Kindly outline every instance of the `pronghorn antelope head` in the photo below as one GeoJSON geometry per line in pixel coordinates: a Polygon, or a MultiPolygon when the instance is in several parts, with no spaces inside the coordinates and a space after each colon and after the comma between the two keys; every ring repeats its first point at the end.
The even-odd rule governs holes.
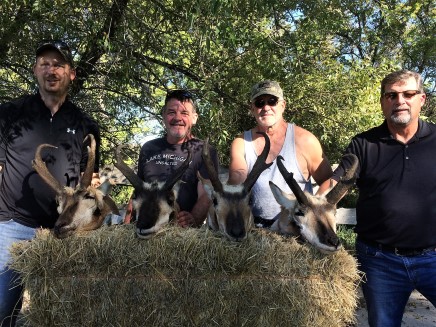
{"type": "Polygon", "coordinates": [[[35,154],[35,158],[32,162],[32,166],[41,177],[56,193],[57,209],[59,216],[54,227],[54,235],[58,238],[64,238],[81,231],[87,231],[97,229],[103,224],[105,216],[112,212],[119,215],[117,207],[113,200],[103,191],[111,189],[102,184],[101,189],[91,186],[92,177],[95,160],[95,154],[96,144],[93,134],[88,134],[84,141],[90,140],[90,147],[88,147],[88,158],[87,165],[79,184],[74,188],[67,186],[62,186],[53,176],[48,170],[46,165],[42,159],[41,152],[43,148],[58,148],[49,144],[42,144],[38,146],[35,154]]]}
{"type": "Polygon", "coordinates": [[[186,159],[173,173],[165,182],[154,181],[149,183],[142,180],[137,175],[121,158],[121,151],[124,145],[119,145],[116,150],[116,157],[117,161],[115,165],[131,183],[135,190],[135,197],[133,200],[133,208],[136,213],[136,235],[140,238],[146,239],[149,238],[159,231],[171,220],[176,217],[179,207],[176,201],[182,176],[190,164],[191,158],[190,150],[186,159]]]}
{"type": "Polygon", "coordinates": [[[218,177],[216,170],[213,169],[213,164],[210,157],[208,141],[204,144],[202,155],[209,175],[210,181],[204,179],[199,175],[200,180],[201,180],[208,195],[212,202],[209,210],[207,222],[209,227],[213,230],[222,232],[230,241],[241,241],[245,239],[253,224],[253,217],[249,203],[251,189],[262,172],[273,164],[272,163],[266,164],[266,160],[270,149],[270,141],[266,133],[258,132],[265,137],[265,146],[262,152],[256,161],[251,171],[244,182],[239,185],[234,185],[222,184],[218,177]]]}
{"type": "Polygon", "coordinates": [[[282,162],[283,158],[281,156],[277,157],[277,164],[282,175],[294,194],[287,194],[272,182],[270,180],[270,186],[275,198],[282,208],[279,216],[270,229],[281,234],[301,237],[301,240],[306,241],[325,253],[333,253],[341,248],[340,240],[336,234],[336,221],[335,217],[337,204],[355,182],[355,174],[358,164],[358,160],[356,156],[352,154],[347,154],[353,162],[351,167],[334,187],[326,195],[313,195],[307,192],[302,191],[298,184],[293,177],[293,174],[287,171],[282,162]]]}

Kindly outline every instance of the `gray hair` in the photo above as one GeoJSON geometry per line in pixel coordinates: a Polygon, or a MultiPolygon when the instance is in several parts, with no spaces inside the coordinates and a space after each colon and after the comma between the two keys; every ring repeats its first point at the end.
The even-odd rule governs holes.
{"type": "Polygon", "coordinates": [[[410,78],[414,78],[416,80],[419,92],[424,93],[422,76],[418,73],[412,71],[406,70],[399,70],[391,73],[385,76],[384,78],[381,82],[381,96],[384,94],[386,85],[390,85],[398,82],[406,80],[410,78]]]}

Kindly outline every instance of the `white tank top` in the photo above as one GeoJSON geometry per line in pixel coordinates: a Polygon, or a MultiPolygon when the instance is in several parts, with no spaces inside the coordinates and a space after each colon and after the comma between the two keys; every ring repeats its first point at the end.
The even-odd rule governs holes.
{"type": "MultiPolygon", "coordinates": [[[[278,186],[285,192],[292,193],[289,187],[286,183],[279,170],[277,164],[277,159],[275,159],[272,165],[261,174],[251,190],[251,196],[250,203],[254,217],[258,217],[269,220],[276,219],[280,211],[280,206],[275,199],[269,185],[269,181],[273,181],[278,186]]],[[[305,179],[298,165],[295,149],[294,124],[288,124],[286,132],[285,141],[279,154],[284,158],[284,164],[287,170],[293,173],[294,178],[298,183],[302,189],[311,193],[313,192],[310,180],[305,179]]],[[[252,141],[252,136],[251,131],[244,131],[244,137],[245,157],[249,171],[250,173],[258,156],[255,151],[252,141]]]]}

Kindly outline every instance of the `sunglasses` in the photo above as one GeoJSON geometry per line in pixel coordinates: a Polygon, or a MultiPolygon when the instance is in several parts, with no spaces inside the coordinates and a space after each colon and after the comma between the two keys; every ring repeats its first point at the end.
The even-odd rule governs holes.
{"type": "Polygon", "coordinates": [[[395,100],[399,94],[403,94],[403,97],[406,99],[411,99],[416,95],[421,93],[420,91],[416,90],[406,90],[408,91],[398,92],[387,92],[383,93],[384,98],[388,100],[395,100]]]}
{"type": "Polygon", "coordinates": [[[172,90],[167,92],[167,94],[165,98],[165,105],[169,100],[173,99],[176,99],[182,102],[183,102],[187,100],[193,100],[193,94],[186,90],[175,89],[177,90],[172,90]]]}
{"type": "Polygon", "coordinates": [[[258,99],[254,101],[254,106],[259,109],[263,108],[266,104],[271,107],[276,106],[279,100],[277,97],[271,97],[266,100],[264,99],[258,99]]]}

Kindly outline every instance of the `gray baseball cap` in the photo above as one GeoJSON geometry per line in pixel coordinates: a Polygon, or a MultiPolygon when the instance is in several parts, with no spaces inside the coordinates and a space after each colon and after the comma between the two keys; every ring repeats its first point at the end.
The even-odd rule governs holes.
{"type": "Polygon", "coordinates": [[[283,95],[283,91],[278,82],[270,80],[265,80],[256,84],[252,87],[250,100],[251,102],[253,101],[258,97],[265,94],[272,95],[276,97],[280,100],[284,99],[283,95]]]}

